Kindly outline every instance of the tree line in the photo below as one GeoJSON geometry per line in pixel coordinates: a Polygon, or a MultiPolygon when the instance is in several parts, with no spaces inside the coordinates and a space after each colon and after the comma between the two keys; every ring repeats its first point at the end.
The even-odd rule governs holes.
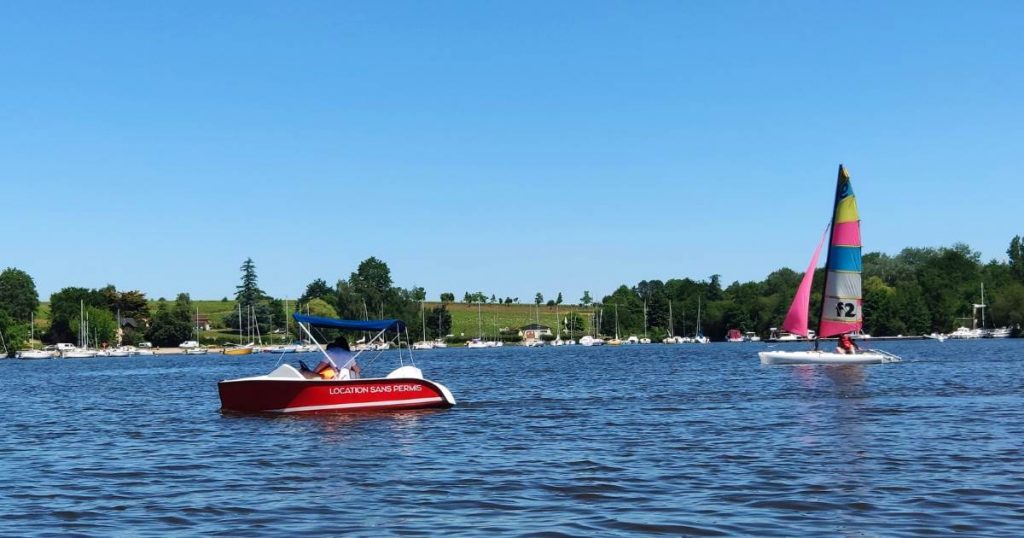
{"type": "MultiPolygon", "coordinates": [[[[972,326],[975,305],[981,302],[981,284],[986,290],[986,325],[1012,327],[1017,337],[1024,322],[1024,240],[1017,235],[1010,240],[1007,261],[982,261],[980,254],[964,244],[938,248],[906,248],[896,255],[869,252],[863,256],[864,331],[877,336],[912,335],[950,331],[959,325],[972,326]]],[[[593,304],[592,322],[603,335],[648,333],[651,338],[695,334],[699,323],[701,332],[713,339],[723,339],[729,329],[754,332],[763,336],[782,323],[802,275],[786,267],[770,273],[764,280],[722,285],[718,274],[699,281],[690,278],[642,281],[631,286],[623,285],[593,304]]],[[[243,263],[235,297],[243,313],[224,316],[224,326],[247,333],[255,324],[267,331],[286,327],[292,311],[349,319],[401,319],[407,321],[411,337],[423,339],[443,338],[452,329],[447,304],[455,301],[453,292],[444,292],[441,304],[424,311],[425,289],[395,287],[387,264],[373,256],[361,262],[347,278],[338,278],[332,286],[322,278],[309,283],[297,301],[286,309],[282,300],[270,297],[259,288],[255,265],[250,258],[243,263]]],[[[97,289],[66,287],[50,296],[50,326],[39,336],[44,343],[77,342],[83,316],[89,319],[90,340],[97,342],[135,344],[144,339],[161,346],[175,346],[194,335],[195,313],[188,293],[180,293],[174,301],[159,300],[152,314],[145,294],[138,290],[121,291],[112,285],[97,289]]],[[[40,303],[32,276],[17,268],[8,268],[0,273],[0,336],[9,353],[26,346],[32,331],[29,324],[40,303]]],[[[812,305],[819,304],[825,269],[815,270],[812,305]]],[[[511,303],[507,300],[467,292],[465,299],[475,302],[511,303]]],[[[594,326],[583,328],[584,320],[575,316],[563,329],[592,332],[594,326]]],[[[819,311],[812,307],[810,324],[817,325],[819,311]]],[[[588,290],[580,302],[586,305],[593,301],[588,290]]],[[[561,295],[548,303],[551,307],[561,303],[561,295]]],[[[539,306],[544,298],[539,292],[533,302],[539,306]]],[[[292,323],[292,336],[300,337],[292,323]]]]}
{"type": "MultiPolygon", "coordinates": [[[[898,254],[868,253],[863,256],[864,331],[875,336],[919,335],[934,332],[946,333],[961,325],[972,327],[975,304],[980,304],[982,283],[986,294],[986,327],[1012,327],[1017,336],[1024,321],[1024,249],[1020,235],[1010,241],[1007,262],[996,261],[982,262],[980,254],[962,243],[940,248],[905,248],[898,254]]],[[[667,335],[691,335],[696,333],[699,320],[701,332],[713,339],[722,340],[730,329],[755,332],[763,336],[782,323],[803,274],[784,268],[773,272],[762,281],[734,282],[723,289],[718,274],[706,280],[679,279],[642,281],[632,286],[623,285],[599,301],[599,323],[602,334],[611,335],[616,333],[616,309],[619,334],[637,334],[643,331],[645,304],[647,333],[658,339],[667,335]]],[[[820,314],[821,289],[826,270],[815,269],[809,324],[816,327],[820,314]]]]}

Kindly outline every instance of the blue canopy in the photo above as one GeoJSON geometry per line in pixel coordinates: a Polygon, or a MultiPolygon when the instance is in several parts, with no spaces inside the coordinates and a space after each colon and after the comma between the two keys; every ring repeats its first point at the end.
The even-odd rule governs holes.
{"type": "Polygon", "coordinates": [[[364,320],[344,320],[324,317],[312,316],[294,313],[293,317],[297,322],[306,323],[314,327],[343,329],[357,331],[374,331],[393,330],[399,332],[404,331],[406,327],[404,322],[396,319],[374,320],[362,321],[364,320]]]}

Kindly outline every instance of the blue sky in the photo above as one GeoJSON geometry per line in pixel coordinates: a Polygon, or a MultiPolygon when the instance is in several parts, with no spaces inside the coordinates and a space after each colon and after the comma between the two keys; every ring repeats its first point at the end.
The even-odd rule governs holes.
{"type": "Polygon", "coordinates": [[[1019,30],[1024,4],[1004,2],[177,2],[6,2],[0,5],[0,172],[5,234],[0,264],[28,270],[43,297],[68,285],[141,289],[154,298],[186,291],[204,299],[232,295],[243,259],[255,259],[262,287],[272,295],[295,297],[312,278],[343,278],[371,254],[388,262],[397,284],[426,286],[429,296],[469,290],[521,297],[608,293],[620,283],[721,274],[724,281],[760,279],[778,267],[804,268],[827,219],[838,163],[847,164],[860,202],[865,250],[895,253],[904,246],[941,246],[965,241],[988,258],[1003,259],[1011,235],[1023,233],[1019,213],[1023,193],[1017,164],[1024,151],[1024,38],[1019,30]]]}

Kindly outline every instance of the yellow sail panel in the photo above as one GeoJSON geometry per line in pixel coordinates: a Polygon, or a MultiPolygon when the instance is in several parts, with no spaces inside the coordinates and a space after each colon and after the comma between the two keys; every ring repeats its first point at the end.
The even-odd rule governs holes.
{"type": "Polygon", "coordinates": [[[848,222],[854,222],[859,220],[859,218],[855,196],[850,195],[840,200],[836,207],[836,213],[834,223],[838,224],[848,222]]]}

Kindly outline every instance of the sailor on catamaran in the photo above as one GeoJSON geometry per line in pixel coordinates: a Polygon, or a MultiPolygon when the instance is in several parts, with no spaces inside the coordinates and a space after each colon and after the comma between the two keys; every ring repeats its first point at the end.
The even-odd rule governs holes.
{"type": "Polygon", "coordinates": [[[856,343],[854,343],[848,333],[844,333],[839,336],[836,352],[840,354],[855,354],[859,347],[856,343]]]}

